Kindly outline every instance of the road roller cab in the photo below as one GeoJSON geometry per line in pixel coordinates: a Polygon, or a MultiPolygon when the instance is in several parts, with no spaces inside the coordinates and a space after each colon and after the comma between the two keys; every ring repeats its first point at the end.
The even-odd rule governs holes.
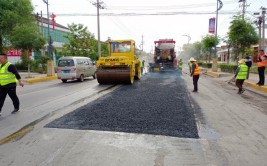
{"type": "Polygon", "coordinates": [[[108,56],[106,57],[100,57],[96,64],[97,68],[97,79],[100,85],[101,84],[133,84],[134,80],[134,78],[139,79],[140,79],[141,75],[141,62],[135,56],[135,44],[134,40],[110,40],[107,42],[108,48],[108,56]]]}

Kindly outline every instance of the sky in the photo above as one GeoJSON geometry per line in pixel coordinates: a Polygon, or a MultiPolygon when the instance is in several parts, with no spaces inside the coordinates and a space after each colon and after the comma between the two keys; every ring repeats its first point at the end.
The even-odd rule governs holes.
{"type": "MultiPolygon", "coordinates": [[[[154,41],[160,39],[172,39],[176,41],[176,49],[179,51],[188,41],[191,43],[199,41],[208,34],[209,18],[216,17],[217,0],[131,0],[100,0],[101,4],[104,8],[99,10],[100,14],[100,41],[106,41],[109,37],[112,39],[132,39],[136,41],[136,46],[141,49],[142,42],[143,44],[143,50],[150,53],[154,47],[154,41]]],[[[97,8],[92,4],[96,4],[96,0],[48,0],[49,4],[49,14],[54,13],[56,16],[55,21],[60,24],[66,26],[73,23],[78,24],[82,24],[87,27],[89,31],[95,35],[96,39],[98,39],[97,16],[97,8]]],[[[217,33],[220,38],[225,37],[229,29],[230,22],[235,14],[242,11],[239,0],[222,0],[223,6],[218,13],[218,20],[217,33]]],[[[246,12],[246,16],[256,20],[256,18],[252,13],[259,12],[261,7],[267,7],[267,0],[247,0],[246,12]]],[[[43,17],[47,17],[47,7],[43,0],[31,0],[35,12],[44,13],[43,17]]]]}

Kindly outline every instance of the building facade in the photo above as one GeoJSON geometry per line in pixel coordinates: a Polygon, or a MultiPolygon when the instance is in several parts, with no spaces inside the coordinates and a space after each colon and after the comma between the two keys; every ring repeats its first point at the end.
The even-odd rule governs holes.
{"type": "MultiPolygon", "coordinates": [[[[68,43],[68,41],[66,37],[65,36],[70,32],[68,28],[55,22],[54,21],[54,24],[52,20],[49,20],[49,29],[50,35],[52,39],[52,45],[54,49],[53,54],[53,58],[55,62],[56,60],[59,55],[58,55],[61,51],[64,43],[68,43]]],[[[37,15],[36,18],[36,22],[39,28],[40,32],[47,42],[44,46],[44,49],[37,52],[30,52],[29,55],[31,58],[32,59],[36,60],[40,58],[41,55],[45,55],[48,56],[48,49],[47,51],[48,45],[48,40],[49,36],[48,31],[48,19],[37,15]]],[[[11,63],[17,63],[21,61],[21,51],[16,49],[10,49],[7,51],[8,59],[11,63]]]]}

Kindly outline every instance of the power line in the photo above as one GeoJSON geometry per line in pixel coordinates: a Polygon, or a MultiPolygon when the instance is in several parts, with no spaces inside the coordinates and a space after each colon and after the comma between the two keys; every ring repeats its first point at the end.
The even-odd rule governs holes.
{"type": "MultiPolygon", "coordinates": [[[[180,12],[166,12],[148,13],[101,13],[100,16],[150,16],[167,15],[201,15],[208,15],[217,13],[215,11],[211,11],[195,12],[190,12],[182,11],[180,12]]],[[[58,13],[57,16],[98,16],[94,13],[58,13]]],[[[231,10],[227,11],[221,11],[220,14],[223,15],[230,15],[235,14],[238,12],[235,10],[231,10]]]]}
{"type": "MultiPolygon", "coordinates": [[[[164,6],[110,6],[108,7],[112,9],[127,10],[147,10],[168,10],[177,9],[194,8],[211,7],[217,6],[216,5],[216,3],[199,3],[197,4],[178,5],[164,6]]],[[[236,0],[232,0],[230,1],[225,1],[224,4],[236,4],[236,0]]]]}

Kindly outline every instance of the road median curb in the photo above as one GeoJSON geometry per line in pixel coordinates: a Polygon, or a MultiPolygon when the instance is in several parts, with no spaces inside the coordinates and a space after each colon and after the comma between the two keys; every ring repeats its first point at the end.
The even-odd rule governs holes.
{"type": "Polygon", "coordinates": [[[43,77],[39,78],[28,79],[27,82],[30,83],[34,83],[38,82],[47,81],[55,79],[57,79],[57,76],[51,76],[47,77],[43,77]]]}

